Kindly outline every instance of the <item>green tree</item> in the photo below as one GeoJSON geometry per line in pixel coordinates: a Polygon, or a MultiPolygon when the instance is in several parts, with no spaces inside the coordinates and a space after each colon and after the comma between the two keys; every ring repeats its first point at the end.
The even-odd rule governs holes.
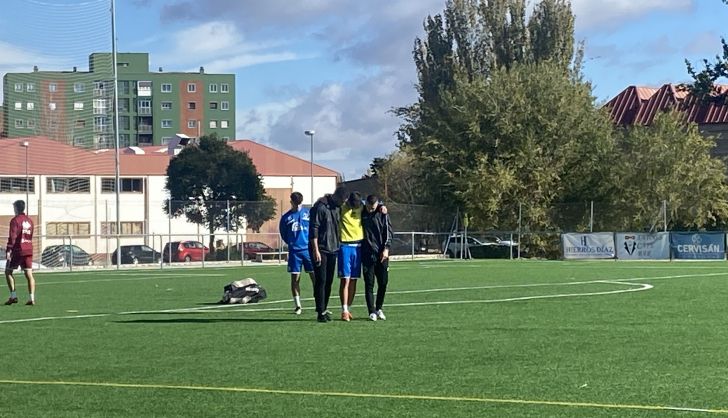
{"type": "MultiPolygon", "coordinates": [[[[693,79],[693,83],[681,86],[704,101],[715,100],[726,100],[726,95],[721,93],[716,87],[715,84],[718,79],[728,77],[728,44],[725,38],[721,38],[722,50],[722,55],[716,55],[714,62],[710,62],[707,58],[703,60],[704,69],[699,71],[686,59],[685,61],[688,72],[693,79]]],[[[721,0],[724,4],[728,5],[728,0],[721,0]]]]}
{"type": "Polygon", "coordinates": [[[248,228],[258,231],[264,222],[275,217],[275,201],[264,193],[261,176],[247,153],[235,150],[214,135],[200,137],[198,144],[185,147],[176,157],[171,160],[167,170],[166,188],[170,193],[172,207],[165,203],[164,212],[176,217],[184,215],[188,221],[205,226],[210,234],[209,248],[214,248],[214,232],[230,224],[230,230],[236,230],[244,226],[246,222],[248,228]]]}
{"type": "Polygon", "coordinates": [[[711,229],[724,226],[723,222],[728,218],[728,187],[726,183],[725,165],[721,160],[711,157],[710,150],[715,147],[715,141],[700,134],[697,125],[685,123],[684,116],[677,112],[659,114],[651,126],[636,126],[623,132],[619,140],[620,158],[614,160],[612,176],[615,180],[611,194],[612,208],[609,212],[615,215],[612,228],[626,230],[642,230],[663,222],[659,217],[660,203],[666,199],[668,206],[668,229],[711,229]]]}

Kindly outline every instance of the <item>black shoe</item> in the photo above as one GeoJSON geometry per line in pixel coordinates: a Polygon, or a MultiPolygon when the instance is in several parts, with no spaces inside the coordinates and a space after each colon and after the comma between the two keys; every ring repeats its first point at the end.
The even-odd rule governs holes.
{"type": "Polygon", "coordinates": [[[326,322],[328,322],[332,321],[331,317],[329,313],[326,313],[322,316],[324,316],[326,322]]]}
{"type": "Polygon", "coordinates": [[[325,323],[329,321],[329,319],[328,321],[325,315],[318,314],[320,315],[317,315],[317,322],[325,323]]]}

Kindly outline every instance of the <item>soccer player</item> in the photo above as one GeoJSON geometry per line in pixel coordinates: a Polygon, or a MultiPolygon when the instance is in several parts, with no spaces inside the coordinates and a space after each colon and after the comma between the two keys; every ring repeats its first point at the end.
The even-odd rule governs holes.
{"type": "Polygon", "coordinates": [[[342,321],[350,321],[353,317],[348,309],[352,305],[356,290],[356,284],[358,279],[361,275],[361,245],[364,235],[362,224],[362,202],[360,192],[352,192],[349,196],[346,203],[342,206],[340,223],[341,245],[339,250],[338,259],[340,286],[339,292],[342,310],[341,317],[342,321]]]}
{"type": "Polygon", "coordinates": [[[294,313],[299,316],[302,311],[300,296],[300,279],[301,269],[308,273],[313,285],[314,281],[313,266],[310,256],[308,246],[309,224],[310,214],[307,208],[302,207],[303,195],[298,192],[293,192],[290,196],[291,209],[282,216],[279,225],[279,232],[281,237],[288,247],[288,271],[291,276],[291,290],[294,302],[294,313]]]}
{"type": "Polygon", "coordinates": [[[343,186],[339,186],[333,194],[328,194],[316,201],[310,212],[309,244],[310,252],[314,266],[314,297],[316,304],[317,322],[329,322],[331,319],[328,311],[328,307],[333,279],[335,273],[337,256],[339,249],[339,220],[340,216],[339,209],[348,194],[343,186]]]}
{"type": "Polygon", "coordinates": [[[377,195],[369,195],[366,200],[365,209],[362,215],[362,223],[364,231],[364,239],[362,243],[362,262],[365,285],[365,296],[369,314],[369,319],[373,321],[386,319],[382,309],[388,282],[389,250],[392,240],[393,234],[389,216],[378,209],[379,203],[377,195]],[[377,283],[377,294],[375,303],[373,292],[375,276],[377,283]]]}
{"type": "Polygon", "coordinates": [[[18,302],[13,271],[19,267],[23,269],[28,285],[29,299],[25,305],[35,305],[35,281],[32,272],[32,263],[33,247],[32,243],[33,231],[33,223],[30,217],[26,216],[25,211],[25,201],[19,200],[13,203],[15,216],[10,220],[9,236],[6,248],[6,266],[5,271],[6,281],[11,295],[4,305],[10,305],[18,302]]]}

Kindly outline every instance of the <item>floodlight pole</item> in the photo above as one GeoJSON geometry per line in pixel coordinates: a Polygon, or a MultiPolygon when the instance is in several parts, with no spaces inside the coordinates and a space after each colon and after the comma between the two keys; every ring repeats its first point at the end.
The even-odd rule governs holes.
{"type": "Polygon", "coordinates": [[[314,192],[314,182],[313,167],[314,165],[313,160],[314,142],[314,138],[315,130],[306,130],[304,135],[310,136],[310,171],[311,191],[310,189],[311,197],[311,207],[313,207],[315,197],[314,192]]]}
{"type": "Polygon", "coordinates": [[[116,245],[118,257],[117,258],[117,269],[120,268],[121,261],[120,242],[120,186],[120,139],[118,127],[119,126],[118,105],[118,79],[117,58],[115,8],[115,0],[111,0],[111,20],[112,42],[112,55],[113,87],[114,95],[112,103],[113,119],[113,125],[115,140],[115,186],[116,208],[116,245]]]}

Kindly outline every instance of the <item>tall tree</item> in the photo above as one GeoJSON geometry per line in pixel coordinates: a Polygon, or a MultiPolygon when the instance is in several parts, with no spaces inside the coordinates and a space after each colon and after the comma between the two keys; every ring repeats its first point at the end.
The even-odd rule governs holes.
{"type": "Polygon", "coordinates": [[[200,137],[198,144],[185,147],[176,157],[171,160],[167,170],[166,188],[170,192],[171,206],[165,202],[164,211],[172,216],[176,217],[184,215],[190,222],[206,226],[210,235],[209,248],[214,248],[214,231],[229,226],[230,230],[236,230],[246,225],[257,232],[265,221],[272,219],[275,214],[275,201],[264,193],[261,176],[247,153],[235,150],[214,134],[200,137]]]}
{"type": "MultiPolygon", "coordinates": [[[[721,92],[716,88],[715,84],[719,79],[728,77],[728,44],[725,38],[721,38],[722,50],[721,55],[716,55],[715,62],[711,62],[707,59],[703,60],[704,69],[699,71],[686,59],[687,70],[693,79],[693,83],[682,86],[698,97],[705,101],[711,100],[724,100],[727,98],[725,92],[721,92]]],[[[724,4],[728,5],[728,0],[721,0],[724,4]]]]}

